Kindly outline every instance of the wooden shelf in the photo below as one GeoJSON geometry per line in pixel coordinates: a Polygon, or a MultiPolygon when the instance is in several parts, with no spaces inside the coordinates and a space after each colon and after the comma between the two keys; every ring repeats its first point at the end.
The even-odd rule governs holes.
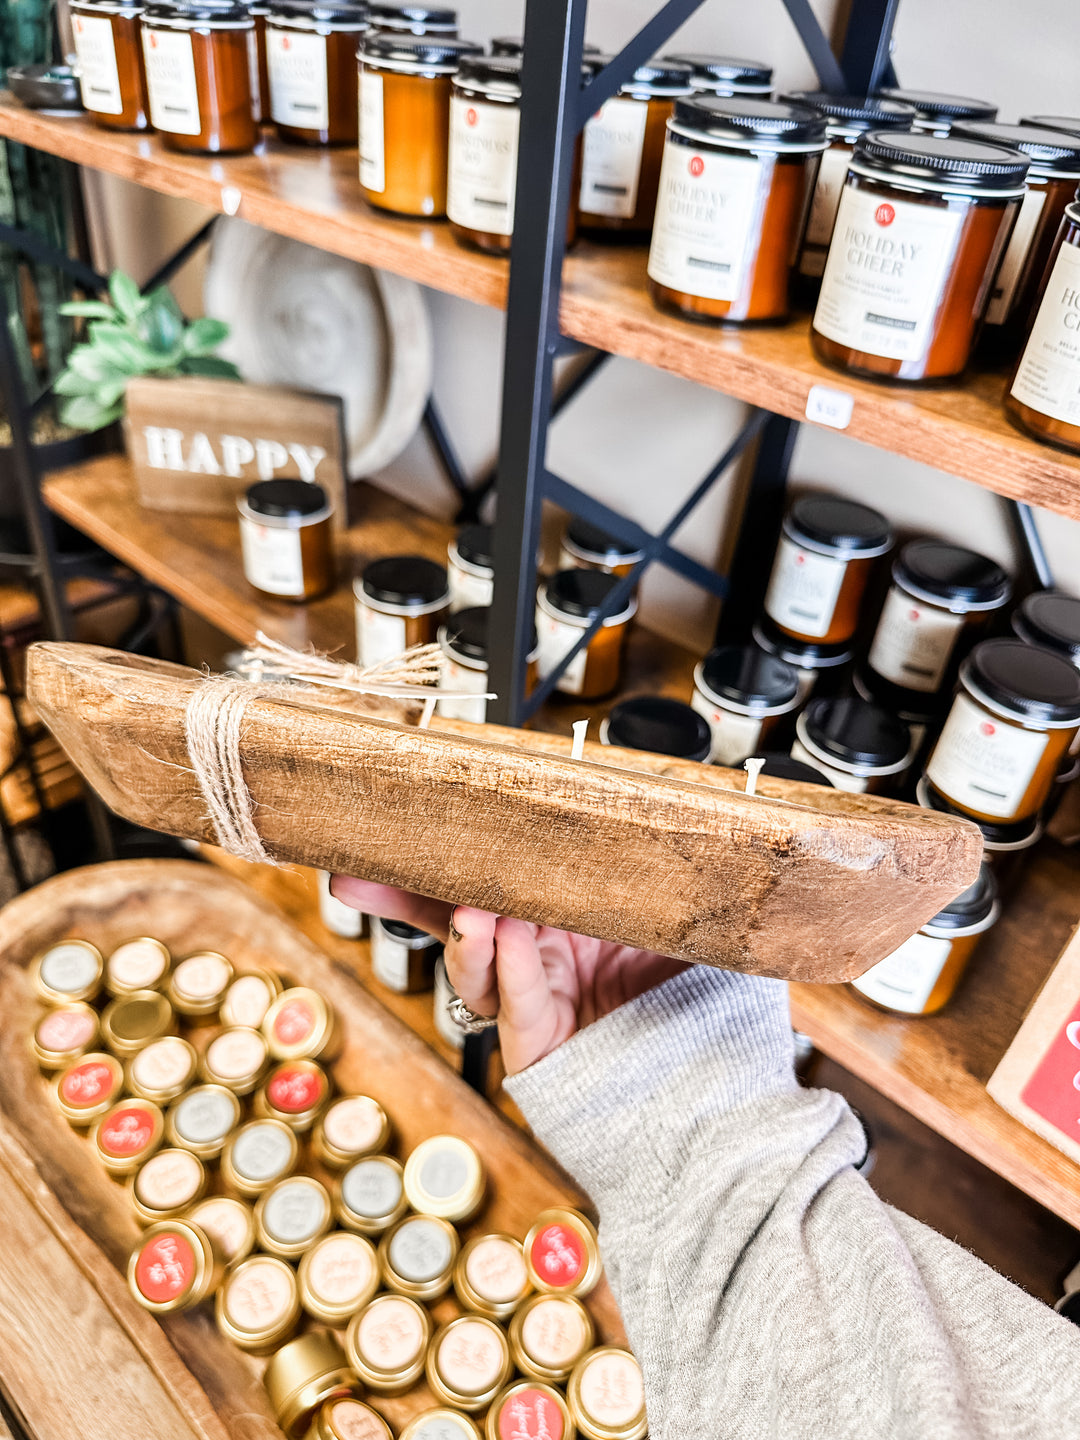
{"type": "MultiPolygon", "coordinates": [[[[784,326],[726,330],[659,313],[647,297],[644,248],[579,245],[566,262],[560,324],[567,335],[586,344],[660,368],[795,419],[804,419],[809,390],[817,383],[849,394],[854,400],[847,436],[947,471],[1000,494],[1080,519],[1080,459],[1029,440],[1010,426],[1000,405],[1006,378],[1001,374],[974,374],[960,385],[920,390],[854,380],[821,366],[810,353],[805,315],[784,326]]],[[[315,152],[265,139],[254,155],[214,158],[187,156],[167,150],[156,137],[110,133],[82,117],[58,118],[27,110],[5,92],[0,93],[0,135],[164,193],[237,215],[267,229],[482,304],[505,306],[507,273],[506,262],[458,246],[445,225],[396,219],[371,210],[358,195],[355,149],[315,152]]]]}

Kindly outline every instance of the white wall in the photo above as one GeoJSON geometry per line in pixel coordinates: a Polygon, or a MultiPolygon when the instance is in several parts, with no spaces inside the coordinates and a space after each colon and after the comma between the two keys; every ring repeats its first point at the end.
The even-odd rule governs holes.
{"type": "MultiPolygon", "coordinates": [[[[646,524],[662,522],[720,453],[737,427],[745,408],[709,390],[616,358],[553,427],[550,467],[646,524]]],[[[1034,6],[1001,0],[902,0],[893,58],[903,84],[995,99],[1005,121],[1027,112],[1080,114],[1076,59],[1080,51],[1080,7],[1075,0],[1041,0],[1034,6]]],[[[876,504],[905,529],[924,528],[981,548],[1008,564],[1016,562],[1000,501],[976,485],[807,426],[797,447],[791,476],[796,483],[833,488],[876,504]]],[[[437,341],[436,397],[468,469],[479,474],[496,453],[502,315],[435,293],[429,294],[437,341]]],[[[753,6],[708,1],[673,41],[673,48],[707,48],[770,61],[781,89],[813,85],[813,73],[780,0],[760,0],[753,6]]],[[[134,208],[121,196],[132,188],[110,181],[106,244],[115,261],[144,276],[178,236],[200,223],[195,208],[140,195],[134,208]]],[[[643,587],[642,619],[685,643],[708,646],[715,612],[697,589],[654,567],[643,587]]],[[[420,437],[379,480],[436,512],[448,514],[453,504],[420,437]]],[[[610,49],[632,34],[659,6],[659,0],[592,0],[588,38],[610,49]]],[[[707,563],[720,558],[734,482],[727,481],[678,537],[690,552],[707,563]]],[[[458,0],[463,34],[479,40],[520,30],[523,5],[517,0],[458,0]]],[[[1060,582],[1080,592],[1080,524],[1041,514],[1038,520],[1060,582]]],[[[825,27],[835,23],[838,0],[814,0],[825,27]]],[[[192,305],[198,288],[190,280],[181,300],[192,305]]]]}

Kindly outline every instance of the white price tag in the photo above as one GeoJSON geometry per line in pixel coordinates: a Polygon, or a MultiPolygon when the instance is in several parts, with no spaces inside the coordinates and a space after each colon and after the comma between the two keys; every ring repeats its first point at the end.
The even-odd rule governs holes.
{"type": "Polygon", "coordinates": [[[816,383],[810,388],[807,398],[805,410],[806,420],[838,430],[846,430],[853,414],[854,396],[849,393],[816,383]]]}

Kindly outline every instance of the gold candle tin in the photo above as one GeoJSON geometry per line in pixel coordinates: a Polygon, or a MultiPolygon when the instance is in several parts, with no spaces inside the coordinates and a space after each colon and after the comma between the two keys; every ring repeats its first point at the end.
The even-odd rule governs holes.
{"type": "Polygon", "coordinates": [[[319,1160],[329,1168],[337,1170],[343,1169],[362,1157],[382,1151],[390,1139],[390,1124],[386,1112],[378,1102],[366,1096],[357,1095],[338,1098],[325,1111],[315,1128],[312,1139],[313,1152],[319,1160]]]}
{"type": "Polygon", "coordinates": [[[308,1433],[307,1440],[393,1440],[393,1433],[385,1421],[370,1407],[359,1400],[350,1397],[325,1401],[308,1433]]]}
{"type": "Polygon", "coordinates": [[[301,1302],[307,1313],[317,1320],[332,1326],[343,1325],[372,1299],[378,1289],[380,1276],[375,1248],[364,1236],[346,1231],[336,1231],[325,1235],[303,1254],[298,1271],[301,1302]]]}
{"type": "Polygon", "coordinates": [[[271,1004],[282,989],[281,979],[270,971],[260,969],[239,974],[228,987],[220,1008],[220,1018],[223,1024],[232,1027],[247,1027],[259,1029],[271,1004]]]}
{"type": "Polygon", "coordinates": [[[426,1372],[428,1383],[437,1399],[470,1413],[485,1409],[508,1382],[514,1370],[505,1333],[495,1322],[479,1316],[464,1316],[449,1322],[436,1333],[427,1351],[426,1372]]]}
{"type": "Polygon", "coordinates": [[[301,1312],[296,1273],[286,1262],[271,1256],[256,1254],[230,1267],[218,1292],[215,1307],[215,1318],[220,1331],[242,1349],[253,1354],[268,1354],[286,1341],[296,1328],[301,1312]]]}
{"type": "Polygon", "coordinates": [[[527,1380],[513,1385],[499,1395],[489,1410],[486,1418],[485,1433],[486,1440],[505,1440],[514,1435],[546,1435],[555,1440],[573,1440],[575,1430],[567,1405],[558,1391],[546,1385],[527,1380]]]}
{"type": "Polygon", "coordinates": [[[123,1083],[123,1070],[115,1056],[101,1052],[92,1052],[82,1056],[59,1075],[56,1084],[56,1099],[61,1112],[72,1126],[85,1127],[106,1112],[120,1095],[123,1083]]]}
{"type": "Polygon", "coordinates": [[[532,1290],[524,1260],[521,1243],[508,1235],[496,1233],[474,1237],[464,1246],[455,1265],[453,1281],[455,1292],[465,1308],[492,1319],[501,1320],[510,1317],[532,1290]]]}
{"type": "Polygon", "coordinates": [[[326,1000],[314,990],[306,987],[292,987],[281,992],[268,1009],[261,1027],[273,1058],[280,1061],[304,1059],[315,1060],[332,1058],[340,1044],[340,1030],[335,1013],[326,1000]]]}
{"type": "Polygon", "coordinates": [[[111,952],[105,964],[104,981],[106,990],[111,997],[118,998],[140,991],[158,989],[165,980],[172,964],[171,954],[163,942],[148,936],[141,936],[125,942],[111,952]]]}
{"type": "Polygon", "coordinates": [[[350,1167],[338,1180],[335,1195],[335,1213],[341,1226],[367,1235],[381,1235],[405,1216],[408,1209],[402,1182],[402,1167],[395,1158],[384,1155],[365,1157],[350,1167]]]}
{"type": "Polygon", "coordinates": [[[207,1181],[206,1172],[199,1158],[186,1149],[167,1148],[159,1150],[134,1173],[129,1182],[131,1199],[136,1214],[143,1224],[152,1224],[158,1221],[177,1218],[203,1196],[207,1181]]]}
{"type": "Polygon", "coordinates": [[[224,956],[214,951],[201,951],[178,962],[170,975],[167,984],[167,994],[176,1012],[188,1018],[203,1018],[217,1014],[233,979],[234,973],[232,963],[224,956]]]}
{"type": "Polygon", "coordinates": [[[133,1173],[160,1147],[164,1133],[164,1121],[161,1110],[152,1102],[136,1099],[120,1100],[94,1122],[89,1136],[98,1156],[106,1171],[115,1176],[125,1176],[133,1173]]]}
{"type": "Polygon", "coordinates": [[[272,1407],[285,1434],[294,1439],[302,1435],[314,1415],[328,1400],[353,1395],[357,1387],[356,1377],[350,1369],[340,1343],[331,1332],[310,1331],[291,1341],[275,1353],[266,1367],[263,1380],[272,1407]]]}
{"type": "Polygon", "coordinates": [[[424,1372],[426,1355],[433,1324],[426,1310],[414,1300],[402,1296],[383,1294],[373,1300],[351,1320],[346,1335],[346,1352],[352,1369],[370,1390],[383,1395],[396,1395],[408,1390],[424,1372]]]}
{"type": "Polygon", "coordinates": [[[297,1132],[309,1130],[328,1102],[331,1091],[330,1079],[320,1065],[308,1059],[282,1062],[273,1069],[262,1086],[256,1093],[254,1104],[255,1114],[260,1117],[278,1119],[297,1132]]]}
{"type": "Polygon", "coordinates": [[[229,1137],[240,1121],[241,1105],[235,1094],[219,1085],[204,1084],[191,1090],[174,1102],[167,1112],[165,1123],[166,1140],[171,1145],[191,1152],[202,1160],[214,1160],[220,1155],[229,1137]]]}
{"type": "Polygon", "coordinates": [[[404,1218],[381,1238],[378,1253],[384,1283],[388,1289],[418,1300],[430,1301],[440,1298],[450,1287],[459,1247],[459,1239],[452,1225],[438,1217],[417,1215],[404,1218]]]}
{"type": "Polygon", "coordinates": [[[584,1296],[590,1293],[598,1283],[602,1270],[596,1231],[588,1220],[576,1210],[557,1208],[543,1212],[535,1221],[524,1242],[524,1254],[531,1281],[537,1290],[548,1293],[584,1296]]]}
{"type": "Polygon", "coordinates": [[[277,1120],[257,1119],[245,1123],[229,1137],[221,1156],[221,1174],[226,1189],[248,1199],[256,1199],[272,1186],[293,1172],[299,1158],[299,1145],[296,1135],[288,1126],[277,1120]]]}
{"type": "Polygon", "coordinates": [[[199,1304],[217,1289],[224,1273],[224,1262],[209,1236],[195,1222],[173,1220],[152,1225],[143,1235],[131,1253],[127,1270],[128,1286],[133,1296],[141,1306],[157,1314],[189,1309],[199,1304]]]}
{"type": "Polygon", "coordinates": [[[129,1060],[126,1069],[126,1085],[133,1095],[162,1105],[167,1104],[185,1092],[196,1075],[198,1060],[194,1048],[188,1041],[176,1036],[167,1036],[151,1043],[129,1060]]]}
{"type": "Polygon", "coordinates": [[[567,1388],[567,1401],[574,1421],[583,1440],[642,1440],[648,1429],[643,1381],[639,1364],[631,1352],[615,1347],[601,1347],[586,1355],[575,1367],[567,1388]]]}
{"type": "Polygon", "coordinates": [[[478,1154],[468,1142],[452,1135],[439,1135],[421,1142],[408,1157],[403,1176],[406,1197],[417,1214],[437,1216],[448,1221],[462,1222],[474,1217],[484,1200],[485,1176],[478,1154]]]}
{"type": "Polygon", "coordinates": [[[200,1070],[203,1079],[211,1083],[223,1086],[239,1096],[246,1096],[256,1089],[264,1077],[269,1064],[269,1054],[266,1039],[258,1030],[248,1027],[231,1027],[223,1030],[210,1041],[202,1055],[200,1070]]]}
{"type": "Polygon", "coordinates": [[[50,1004],[62,1004],[79,1001],[92,1001],[101,990],[104,961],[98,949],[88,942],[80,940],[66,940],[51,946],[36,956],[31,966],[31,979],[37,994],[50,1004]]]}
{"type": "Polygon", "coordinates": [[[329,1228],[333,1219],[330,1197],[324,1186],[315,1178],[305,1175],[293,1175],[278,1182],[260,1197],[255,1208],[255,1221],[257,1240],[261,1248],[271,1254],[287,1260],[299,1259],[329,1228]]]}
{"type": "Polygon", "coordinates": [[[483,1440],[481,1433],[474,1422],[466,1414],[444,1407],[426,1411],[412,1419],[400,1433],[399,1440],[483,1440]]]}
{"type": "Polygon", "coordinates": [[[65,1068],[100,1044],[100,1030],[98,1013],[86,1002],[72,1002],[50,1010],[38,1021],[33,1038],[33,1052],[39,1066],[47,1072],[65,1068]]]}
{"type": "Polygon", "coordinates": [[[550,1384],[560,1384],[566,1380],[575,1366],[593,1345],[594,1329],[592,1318],[582,1303],[574,1297],[540,1294],[531,1297],[514,1315],[509,1328],[509,1344],[515,1364],[525,1376],[550,1384]]]}
{"type": "Polygon", "coordinates": [[[164,995],[154,990],[141,990],[112,1000],[101,1014],[101,1034],[106,1047],[121,1059],[128,1059],[150,1044],[173,1032],[176,1021],[171,1005],[164,995]]]}
{"type": "Polygon", "coordinates": [[[256,1239],[253,1213],[250,1206],[239,1200],[225,1196],[211,1196],[200,1201],[191,1209],[186,1218],[199,1226],[208,1235],[228,1266],[233,1265],[247,1258],[254,1249],[256,1239]]]}

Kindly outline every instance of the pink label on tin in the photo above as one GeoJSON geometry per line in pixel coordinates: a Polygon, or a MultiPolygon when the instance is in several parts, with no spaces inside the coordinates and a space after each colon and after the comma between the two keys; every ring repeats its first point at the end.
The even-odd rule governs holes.
{"type": "Polygon", "coordinates": [[[374,1264],[370,1247],[361,1237],[347,1234],[334,1234],[321,1241],[311,1253],[307,1274],[309,1285],[319,1300],[333,1307],[344,1306],[358,1300],[373,1288],[371,1284],[374,1273],[374,1264]]]}
{"type": "Polygon", "coordinates": [[[193,1249],[185,1236],[175,1233],[164,1233],[156,1236],[144,1245],[136,1262],[135,1275],[136,1286],[145,1298],[156,1305],[177,1300],[191,1285],[195,1272],[195,1257],[193,1249]]]}
{"type": "Polygon", "coordinates": [[[357,1330],[358,1348],[366,1363],[375,1369],[393,1373],[403,1370],[413,1363],[421,1352],[424,1342],[424,1331],[420,1316],[412,1305],[403,1300],[388,1298],[376,1302],[364,1313],[357,1330]]]}
{"type": "Polygon", "coordinates": [[[229,988],[223,1008],[228,1010],[228,1017],[231,1024],[257,1029],[261,1024],[272,1001],[271,991],[267,983],[261,976],[248,974],[237,978],[229,988]]]}
{"type": "Polygon", "coordinates": [[[46,1015],[38,1025],[36,1039],[40,1049],[58,1054],[77,1049],[91,1042],[96,1030],[95,1018],[88,1012],[56,1010],[46,1015]]]}
{"type": "Polygon", "coordinates": [[[531,1259],[534,1270],[543,1282],[555,1288],[564,1289],[572,1287],[579,1281],[586,1268],[586,1257],[585,1248],[581,1238],[574,1230],[563,1224],[556,1223],[545,1226],[534,1239],[531,1251],[531,1259]]]}
{"type": "Polygon", "coordinates": [[[503,1403],[498,1412],[498,1440],[562,1440],[564,1433],[564,1422],[560,1408],[551,1397],[540,1390],[529,1387],[516,1393],[503,1403]]]}
{"type": "Polygon", "coordinates": [[[520,1249],[501,1238],[488,1238],[480,1241],[470,1252],[466,1260],[465,1272],[468,1282],[480,1297],[495,1305],[507,1304],[517,1298],[527,1286],[527,1273],[520,1249]]]}
{"type": "Polygon", "coordinates": [[[150,1144],[154,1134],[155,1126],[154,1116],[142,1106],[136,1104],[115,1110],[98,1129],[97,1142],[106,1155],[117,1158],[129,1158],[136,1155],[150,1144]]]}
{"type": "Polygon", "coordinates": [[[191,1220],[203,1229],[215,1244],[227,1262],[231,1262],[248,1241],[250,1232],[250,1219],[245,1207],[239,1202],[227,1197],[215,1197],[201,1203],[190,1215],[191,1220]]]}
{"type": "Polygon", "coordinates": [[[285,1001],[275,1015],[273,1023],[274,1038],[283,1045],[292,1046],[302,1043],[308,1039],[315,1029],[316,1019],[312,1006],[305,998],[293,998],[285,1001]]]}
{"type": "Polygon", "coordinates": [[[87,1107],[97,1104],[112,1093],[115,1085],[115,1076],[111,1067],[100,1061],[89,1061],[73,1067],[66,1072],[60,1083],[60,1092],[65,1102],[74,1107],[87,1107]]]}
{"type": "Polygon", "coordinates": [[[221,992],[228,983],[229,971],[227,964],[221,957],[211,954],[201,954],[187,958],[176,967],[173,980],[177,993],[190,1000],[204,1000],[221,992]]]}
{"type": "Polygon", "coordinates": [[[437,1366],[440,1375],[450,1390],[462,1395],[479,1395],[497,1385],[504,1364],[505,1352],[497,1328],[480,1320],[467,1320],[455,1326],[444,1338],[438,1347],[437,1366]]]}
{"type": "Polygon", "coordinates": [[[323,1122],[323,1133],[329,1144],[346,1154],[361,1154],[377,1145],[381,1139],[383,1124],[380,1107],[370,1098],[363,1096],[355,1096],[342,1099],[334,1103],[326,1113],[323,1122]]]}
{"type": "Polygon", "coordinates": [[[113,983],[128,990],[151,988],[159,981],[167,966],[167,960],[157,945],[147,939],[136,939],[120,946],[108,959],[108,976],[113,983]]]}
{"type": "Polygon", "coordinates": [[[523,1321],[521,1335],[523,1348],[536,1364],[550,1370],[565,1370],[573,1364],[585,1346],[587,1336],[585,1324],[578,1307],[554,1297],[539,1302],[529,1310],[523,1321]]]}
{"type": "Polygon", "coordinates": [[[358,1401],[345,1399],[335,1402],[330,1409],[330,1420],[335,1436],[340,1440],[386,1440],[386,1428],[378,1417],[369,1407],[358,1401]]]}
{"type": "Polygon", "coordinates": [[[641,1372],[636,1360],[629,1353],[611,1352],[598,1355],[587,1363],[580,1377],[580,1398],[582,1407],[593,1421],[606,1427],[628,1426],[643,1412],[645,1401],[641,1372]]]}
{"type": "Polygon", "coordinates": [[[143,1203],[154,1210],[174,1210],[189,1202],[198,1190],[201,1174],[201,1168],[197,1159],[188,1152],[170,1148],[153,1156],[138,1172],[135,1185],[136,1194],[143,1203]]]}
{"type": "Polygon", "coordinates": [[[217,1036],[209,1045],[206,1054],[206,1065],[217,1075],[227,1080],[239,1080],[254,1075],[262,1067],[267,1055],[266,1041],[255,1030],[230,1029],[217,1036]]]}
{"type": "Polygon", "coordinates": [[[158,1091],[173,1090],[184,1085],[190,1079],[194,1066],[193,1057],[185,1042],[176,1037],[165,1037],[153,1043],[137,1054],[132,1063],[132,1075],[138,1084],[149,1090],[158,1091]]]}
{"type": "Polygon", "coordinates": [[[242,1263],[225,1284],[222,1303],[229,1320],[239,1329],[251,1332],[259,1332],[276,1326],[285,1319],[293,1305],[295,1297],[295,1281],[291,1270],[267,1257],[256,1257],[242,1263]]]}

